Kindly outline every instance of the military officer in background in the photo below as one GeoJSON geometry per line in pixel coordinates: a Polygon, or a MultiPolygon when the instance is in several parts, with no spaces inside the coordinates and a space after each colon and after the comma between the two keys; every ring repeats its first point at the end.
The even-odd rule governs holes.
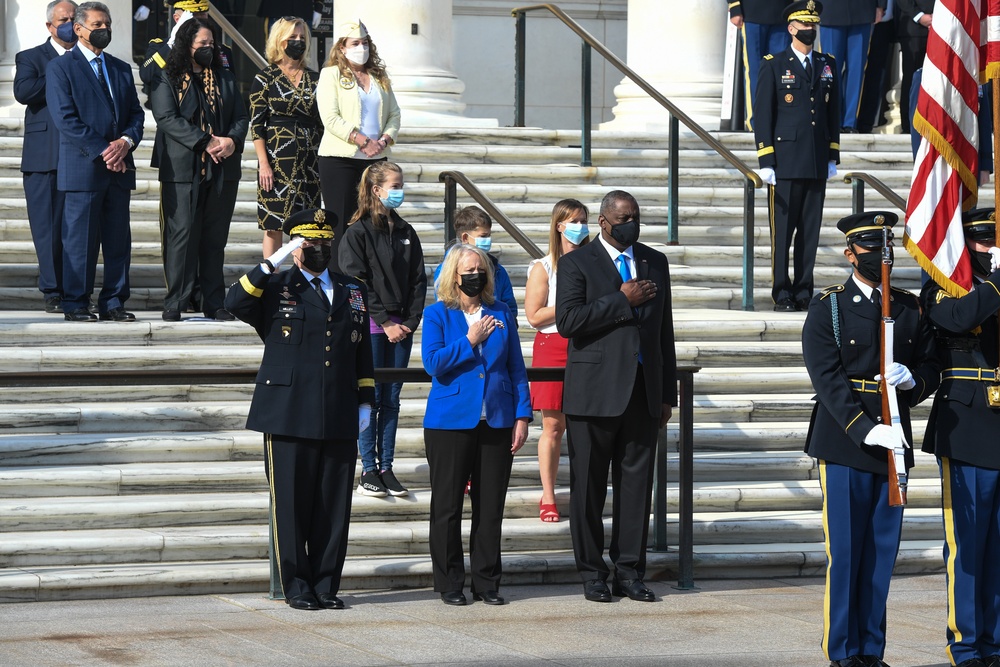
{"type": "Polygon", "coordinates": [[[297,609],[342,609],[345,605],[337,596],[346,553],[357,452],[357,436],[367,425],[375,393],[366,293],[363,283],[328,271],[334,231],[322,209],[309,209],[287,217],[283,228],[292,240],[231,286],[225,308],[255,329],[265,345],[246,428],[264,433],[265,465],[271,496],[273,539],[283,594],[288,604],[297,609]],[[291,254],[295,266],[278,274],[277,268],[291,254]]]}
{"type": "Polygon", "coordinates": [[[996,568],[1000,560],[1000,448],[996,447],[1000,426],[1000,390],[995,373],[999,362],[997,313],[1000,309],[1000,251],[995,245],[995,213],[993,208],[972,210],[963,215],[963,225],[974,272],[973,290],[957,299],[931,280],[925,284],[920,298],[937,337],[937,352],[941,368],[941,387],[936,394],[923,443],[923,450],[940,458],[945,533],[944,554],[948,600],[947,652],[952,664],[962,667],[1000,667],[1000,607],[1000,574],[996,568]]]}
{"type": "MultiPolygon", "coordinates": [[[[889,584],[899,544],[902,525],[902,508],[888,505],[888,453],[899,440],[890,426],[882,423],[878,376],[880,363],[881,299],[886,298],[881,285],[881,252],[883,227],[895,225],[898,216],[889,212],[876,211],[849,216],[837,223],[848,243],[844,253],[854,272],[844,284],[827,288],[811,300],[804,325],[802,345],[805,364],[817,396],[804,451],[818,459],[823,500],[823,522],[828,560],[822,646],[833,667],[881,667],[885,646],[886,607],[889,584]]],[[[891,291],[891,314],[895,321],[894,362],[886,371],[886,382],[897,391],[902,425],[908,443],[912,443],[909,409],[928,397],[939,384],[931,325],[921,315],[917,297],[894,287],[891,291]]],[[[912,451],[906,450],[906,467],[912,466],[912,451]]]]}
{"type": "Polygon", "coordinates": [[[813,273],[825,198],[826,180],[836,175],[836,165],[839,161],[840,119],[840,87],[836,65],[831,57],[813,50],[823,5],[813,0],[803,1],[786,6],[783,14],[793,43],[783,52],[766,56],[761,63],[754,105],[754,129],[761,177],[769,186],[769,207],[772,265],[772,296],[777,312],[805,310],[813,293],[813,273]],[[793,278],[787,275],[794,235],[793,278]]]}
{"type": "Polygon", "coordinates": [[[745,126],[748,131],[753,129],[753,110],[752,103],[758,80],[759,64],[766,55],[783,51],[790,44],[790,36],[782,13],[787,0],[728,0],[730,22],[741,31],[743,50],[745,117],[745,126]]]}
{"type": "MultiPolygon", "coordinates": [[[[142,92],[148,96],[152,83],[160,70],[166,66],[167,56],[172,48],[174,36],[182,23],[188,18],[194,17],[207,21],[216,33],[215,38],[220,50],[223,69],[233,71],[233,57],[232,50],[226,45],[221,43],[221,36],[216,25],[209,17],[209,0],[179,0],[173,3],[172,12],[173,28],[167,42],[160,38],[151,39],[147,47],[142,65],[139,68],[139,76],[143,83],[142,92]]],[[[169,0],[165,4],[170,5],[169,0]]]]}

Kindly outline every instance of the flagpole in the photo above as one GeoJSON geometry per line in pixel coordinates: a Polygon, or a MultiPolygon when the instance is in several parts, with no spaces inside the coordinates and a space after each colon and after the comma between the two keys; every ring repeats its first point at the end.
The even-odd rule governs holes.
{"type": "MultiPolygon", "coordinates": [[[[991,79],[992,99],[992,136],[993,140],[994,206],[1000,205],[1000,175],[997,171],[998,159],[1000,155],[1000,111],[1000,73],[995,72],[991,79]]],[[[1000,225],[995,225],[995,233],[994,242],[995,246],[1000,246],[1000,225]]],[[[995,371],[994,383],[1000,383],[1000,365],[995,371]]],[[[998,327],[998,346],[1000,346],[1000,327],[998,327]]],[[[1000,323],[1000,310],[996,315],[1000,323]]]]}

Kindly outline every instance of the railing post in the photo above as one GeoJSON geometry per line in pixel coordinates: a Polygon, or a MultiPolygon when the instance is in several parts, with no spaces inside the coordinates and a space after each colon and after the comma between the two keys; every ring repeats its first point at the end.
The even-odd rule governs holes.
{"type": "Polygon", "coordinates": [[[678,514],[679,573],[677,589],[684,590],[696,589],[693,578],[693,394],[693,372],[689,370],[679,372],[680,389],[679,394],[679,442],[678,449],[679,467],[678,514]]]}
{"type": "Polygon", "coordinates": [[[678,221],[679,212],[679,120],[675,115],[671,114],[669,124],[669,146],[668,221],[668,245],[675,245],[679,243],[678,221]]]}
{"type": "Polygon", "coordinates": [[[456,238],[454,226],[454,219],[457,206],[457,189],[456,182],[453,178],[446,176],[445,181],[444,212],[444,246],[447,248],[451,246],[456,238]]]}
{"type": "Polygon", "coordinates": [[[514,127],[525,127],[525,88],[526,16],[525,12],[516,12],[515,17],[515,94],[514,127]]]}
{"type": "Polygon", "coordinates": [[[852,213],[856,214],[864,211],[864,181],[859,178],[852,179],[852,213]]]}
{"type": "Polygon", "coordinates": [[[754,311],[754,245],[755,223],[755,187],[753,181],[744,177],[744,227],[743,250],[743,283],[742,306],[744,311],[754,311]]]}
{"type": "Polygon", "coordinates": [[[592,166],[591,155],[591,128],[592,124],[591,117],[592,110],[591,99],[591,47],[585,40],[582,44],[582,78],[581,121],[581,166],[588,167],[592,166]]]}

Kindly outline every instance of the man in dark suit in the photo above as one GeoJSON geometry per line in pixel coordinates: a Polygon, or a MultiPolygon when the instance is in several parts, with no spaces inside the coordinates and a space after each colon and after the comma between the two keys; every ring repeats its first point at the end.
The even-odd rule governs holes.
{"type": "Polygon", "coordinates": [[[132,152],[142,138],[144,113],[137,97],[130,65],[102,51],[111,41],[111,18],[108,8],[101,2],[83,2],[74,15],[74,30],[79,40],[77,45],[63,56],[49,62],[46,72],[46,99],[53,121],[60,133],[60,150],[58,168],[58,188],[65,193],[63,228],[63,313],[67,321],[92,321],[98,319],[87,309],[93,289],[99,248],[104,255],[104,282],[97,302],[101,320],[134,321],[135,317],[124,308],[129,295],[128,275],[131,239],[129,220],[130,191],[135,188],[135,169],[132,152]]]}
{"type": "Polygon", "coordinates": [[[559,259],[556,301],[557,332],[569,339],[563,406],[567,421],[571,478],[571,532],[577,566],[583,579],[585,599],[607,603],[612,599],[606,581],[610,573],[605,561],[603,516],[610,465],[614,500],[612,538],[608,553],[615,567],[613,593],[640,601],[653,601],[656,595],[643,584],[657,432],[670,417],[677,400],[676,369],[668,262],[664,255],[638,242],[640,213],[636,200],[629,193],[618,190],[608,193],[601,203],[599,240],[559,259]]]}
{"type": "Polygon", "coordinates": [[[932,22],[935,0],[896,0],[897,10],[896,32],[900,47],[902,72],[900,109],[902,133],[909,133],[913,110],[911,106],[910,93],[915,72],[923,66],[930,26],[932,22]]]}
{"type": "MultiPolygon", "coordinates": [[[[878,381],[882,332],[882,299],[891,298],[891,316],[894,321],[893,364],[886,369],[886,382],[897,394],[902,431],[907,443],[913,444],[909,410],[928,397],[938,385],[938,367],[934,357],[934,337],[914,295],[894,287],[887,296],[881,282],[883,227],[892,227],[899,219],[893,212],[873,211],[845,217],[837,225],[846,236],[845,256],[854,270],[845,284],[828,288],[811,300],[802,333],[803,356],[816,396],[804,451],[818,460],[823,501],[823,526],[828,559],[822,647],[833,667],[878,667],[884,665],[887,595],[901,535],[903,508],[888,504],[888,454],[899,442],[898,431],[882,421],[880,385],[878,381]]],[[[913,466],[912,449],[905,450],[905,468],[913,466]]]]}
{"type": "Polygon", "coordinates": [[[325,211],[312,208],[287,217],[283,230],[293,239],[231,287],[224,306],[255,329],[265,345],[246,428],[264,433],[266,472],[270,486],[275,552],[284,598],[291,607],[304,610],[341,609],[345,606],[337,596],[346,555],[359,431],[367,427],[375,395],[369,319],[364,283],[328,270],[333,232],[325,211]],[[277,274],[276,269],[291,253],[296,266],[277,274]]]}
{"type": "Polygon", "coordinates": [[[745,128],[752,131],[753,113],[752,103],[758,80],[759,64],[766,54],[781,52],[789,45],[790,39],[782,13],[787,0],[728,0],[728,5],[731,23],[741,30],[743,53],[745,116],[745,128]]]}
{"type": "Polygon", "coordinates": [[[923,443],[923,450],[939,457],[945,533],[944,554],[949,615],[946,652],[953,665],[1000,666],[1000,644],[996,605],[1000,597],[1000,582],[995,567],[1000,558],[1000,449],[995,445],[1000,428],[1000,391],[995,371],[1000,363],[998,344],[998,314],[1000,307],[1000,252],[995,243],[995,211],[991,208],[973,210],[963,214],[963,225],[974,276],[972,290],[958,298],[930,279],[925,283],[920,300],[937,336],[937,354],[942,370],[941,389],[936,393],[923,443]]]}
{"type": "Polygon", "coordinates": [[[823,5],[813,0],[804,0],[785,7],[784,16],[793,39],[791,46],[781,53],[767,55],[761,65],[754,106],[756,119],[754,127],[761,178],[769,185],[769,207],[772,265],[772,298],[777,312],[805,311],[813,292],[813,273],[825,198],[826,180],[836,175],[836,165],[839,161],[840,121],[840,89],[838,72],[833,58],[812,49],[823,5]],[[788,276],[793,237],[794,241],[793,278],[788,276]]]}
{"type": "Polygon", "coordinates": [[[42,44],[18,53],[15,57],[16,69],[13,87],[14,99],[26,106],[21,167],[29,223],[38,261],[39,273],[38,286],[44,297],[46,313],[61,313],[62,285],[62,252],[61,229],[63,214],[64,197],[57,187],[57,169],[59,150],[59,133],[52,121],[45,99],[45,74],[47,63],[72,48],[75,41],[72,24],[76,8],[76,2],[55,0],[47,5],[46,26],[52,36],[42,44]],[[71,39],[65,40],[59,37],[59,28],[67,24],[62,33],[71,39]]]}

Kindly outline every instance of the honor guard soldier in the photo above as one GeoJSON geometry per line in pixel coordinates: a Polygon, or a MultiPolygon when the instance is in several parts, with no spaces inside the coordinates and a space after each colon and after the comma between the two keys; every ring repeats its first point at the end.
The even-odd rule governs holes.
{"type": "Polygon", "coordinates": [[[265,345],[246,428],[264,433],[265,467],[270,487],[274,551],[285,601],[295,609],[342,609],[344,605],[337,595],[346,554],[359,431],[366,427],[374,397],[374,378],[366,295],[363,283],[328,270],[334,231],[322,209],[310,209],[288,216],[283,227],[292,240],[230,287],[225,308],[255,329],[265,345]],[[276,269],[291,254],[295,265],[279,274],[276,269]]]}
{"type": "MultiPolygon", "coordinates": [[[[208,14],[209,10],[209,0],[179,0],[173,3],[171,15],[173,23],[171,34],[167,42],[158,37],[150,40],[145,53],[143,63],[139,68],[139,76],[143,83],[142,92],[148,96],[152,83],[158,72],[166,66],[167,56],[172,48],[174,35],[184,19],[192,17],[208,21],[211,25],[215,26],[208,14]],[[188,17],[183,17],[186,12],[188,17]]],[[[221,34],[216,34],[215,38],[220,50],[223,68],[233,72],[233,57],[232,50],[227,46],[221,43],[221,34]]],[[[217,25],[212,31],[217,32],[217,25]]],[[[164,3],[169,7],[170,1],[164,3]]]]}
{"type": "Polygon", "coordinates": [[[769,207],[772,265],[772,298],[777,312],[805,310],[813,293],[813,273],[825,198],[826,180],[836,175],[836,165],[839,161],[840,121],[840,85],[836,65],[831,57],[813,50],[823,4],[809,0],[793,3],[785,8],[784,17],[793,43],[781,53],[767,55],[761,63],[754,103],[754,130],[761,177],[769,186],[769,207]],[[794,236],[793,278],[788,274],[794,236]]]}
{"type": "Polygon", "coordinates": [[[922,449],[937,456],[940,463],[945,534],[944,554],[948,600],[947,654],[952,664],[962,667],[1000,667],[1000,628],[998,622],[1000,583],[997,566],[1000,561],[1000,448],[996,447],[1000,426],[1000,385],[998,381],[998,312],[1000,308],[1000,250],[995,245],[995,213],[993,208],[972,210],[963,215],[963,225],[974,276],[972,290],[958,298],[930,279],[922,290],[922,304],[937,336],[937,352],[941,367],[941,384],[934,401],[922,449]]]}
{"type": "Polygon", "coordinates": [[[740,30],[743,44],[743,64],[744,74],[745,128],[752,131],[753,115],[752,103],[758,80],[759,64],[766,55],[783,51],[790,44],[790,36],[782,13],[787,0],[728,0],[730,22],[740,30]]]}
{"type": "MultiPolygon", "coordinates": [[[[876,211],[848,216],[837,224],[848,240],[844,254],[854,271],[845,283],[824,289],[810,301],[802,336],[804,362],[817,395],[804,450],[818,460],[823,498],[823,522],[828,560],[822,646],[833,667],[881,667],[885,645],[886,607],[889,584],[899,544],[902,524],[902,508],[889,506],[888,454],[899,442],[897,431],[882,422],[879,376],[883,298],[890,298],[894,325],[893,364],[886,369],[886,381],[897,393],[901,424],[907,443],[912,443],[909,409],[931,395],[938,383],[938,368],[934,359],[933,336],[929,323],[922,317],[916,295],[894,288],[885,296],[881,284],[883,229],[897,223],[896,214],[876,211]]],[[[912,449],[905,453],[907,470],[912,464],[912,449]]]]}

